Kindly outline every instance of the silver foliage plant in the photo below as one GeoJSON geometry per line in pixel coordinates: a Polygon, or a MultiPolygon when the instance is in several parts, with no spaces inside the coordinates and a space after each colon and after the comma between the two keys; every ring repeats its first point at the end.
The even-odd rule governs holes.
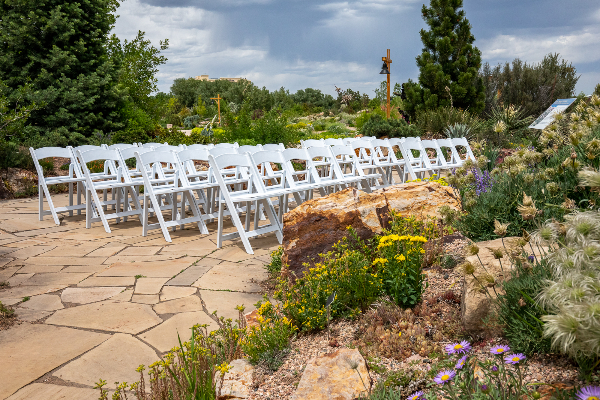
{"type": "MultiPolygon", "coordinates": [[[[546,258],[554,271],[554,280],[549,283],[539,296],[539,300],[551,313],[544,317],[544,334],[552,339],[553,346],[574,357],[600,357],[600,211],[588,211],[573,213],[565,216],[565,222],[547,221],[532,235],[532,239],[539,245],[554,249],[546,258]]],[[[579,172],[579,177],[581,185],[592,186],[597,191],[600,187],[600,173],[591,169],[579,172]]]]}

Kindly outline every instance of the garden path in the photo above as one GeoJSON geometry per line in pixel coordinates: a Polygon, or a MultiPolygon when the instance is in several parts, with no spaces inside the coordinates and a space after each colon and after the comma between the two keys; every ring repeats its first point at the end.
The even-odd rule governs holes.
{"type": "MultiPolygon", "coordinates": [[[[207,324],[214,329],[217,325],[210,314],[216,310],[219,316],[235,319],[238,314],[234,307],[243,304],[249,312],[261,297],[258,282],[267,278],[263,265],[270,260],[269,253],[278,246],[274,233],[250,240],[256,254],[248,255],[239,241],[228,241],[223,249],[216,249],[216,223],[208,224],[210,235],[202,235],[192,227],[172,233],[173,243],[166,243],[159,230],[151,231],[147,237],[141,237],[141,226],[137,218],[117,224],[111,223],[112,234],[106,234],[100,223],[94,223],[92,229],[85,229],[85,216],[65,217],[60,227],[55,225],[49,215],[39,222],[37,211],[37,198],[0,201],[0,282],[10,282],[9,288],[0,288],[0,302],[14,307],[20,323],[0,332],[0,399],[52,400],[65,398],[98,399],[99,391],[91,389],[100,378],[106,380],[109,388],[114,388],[114,381],[139,381],[139,375],[135,370],[139,364],[149,365],[177,344],[179,333],[183,341],[188,340],[193,324],[207,324]]],[[[67,195],[54,195],[58,207],[67,204],[67,195]]],[[[229,225],[226,231],[235,229],[229,225]]]]}

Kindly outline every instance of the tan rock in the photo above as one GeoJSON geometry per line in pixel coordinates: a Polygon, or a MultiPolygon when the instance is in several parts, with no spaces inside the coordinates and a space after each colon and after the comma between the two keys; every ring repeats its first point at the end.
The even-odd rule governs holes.
{"type": "Polygon", "coordinates": [[[194,295],[193,296],[189,296],[164,302],[157,304],[153,307],[154,311],[158,314],[172,314],[176,313],[198,311],[202,311],[202,306],[200,298],[194,295]]]}
{"type": "Polygon", "coordinates": [[[151,305],[159,303],[159,295],[157,294],[135,294],[135,292],[131,298],[131,302],[151,305]]]}
{"type": "Polygon", "coordinates": [[[15,314],[19,320],[29,322],[34,322],[44,318],[52,314],[51,311],[32,310],[25,308],[20,307],[15,310],[15,314]]]}
{"type": "Polygon", "coordinates": [[[56,273],[46,273],[36,274],[22,283],[24,285],[68,285],[77,284],[87,278],[91,274],[87,273],[68,273],[58,272],[56,273]]]}
{"type": "Polygon", "coordinates": [[[77,287],[83,287],[106,286],[130,286],[135,284],[135,276],[111,277],[106,277],[92,276],[78,283],[77,287]]]}
{"type": "Polygon", "coordinates": [[[86,304],[101,301],[115,296],[123,291],[126,287],[120,287],[117,286],[113,287],[101,287],[79,288],[67,288],[61,293],[61,298],[63,302],[71,303],[86,304]]]}
{"type": "Polygon", "coordinates": [[[0,376],[0,398],[6,398],[22,387],[37,379],[46,373],[98,345],[110,337],[108,335],[63,327],[58,327],[41,324],[22,323],[8,330],[0,331],[0,365],[2,365],[2,372],[0,376]]]}
{"type": "Polygon", "coordinates": [[[205,302],[208,312],[217,311],[219,317],[231,318],[233,320],[239,319],[239,311],[235,309],[238,306],[245,306],[245,312],[249,312],[255,309],[254,304],[263,299],[263,295],[256,293],[230,292],[226,291],[200,290],[200,294],[203,301],[205,302]]]}
{"type": "MultiPolygon", "coordinates": [[[[156,353],[148,346],[132,336],[127,334],[116,333],[102,344],[56,371],[52,375],[63,380],[93,387],[100,378],[107,381],[107,388],[115,389],[115,382],[131,382],[139,381],[140,375],[135,369],[142,364],[147,366],[158,360],[156,353]]],[[[150,382],[146,373],[146,382],[150,382]]]]}
{"type": "Polygon", "coordinates": [[[94,303],[64,309],[58,311],[46,320],[47,324],[94,329],[135,334],[148,329],[162,322],[149,305],[135,303],[117,302],[109,301],[94,303]]]}
{"type": "Polygon", "coordinates": [[[221,384],[221,376],[217,374],[216,381],[216,392],[218,400],[241,399],[246,399],[250,396],[253,377],[254,368],[246,359],[238,359],[230,362],[231,369],[225,374],[221,384]]]}
{"type": "Polygon", "coordinates": [[[404,216],[432,216],[439,217],[438,211],[439,207],[446,205],[453,209],[459,209],[459,200],[451,188],[442,186],[434,182],[412,182],[393,186],[368,193],[351,188],[306,202],[284,215],[284,260],[294,272],[303,270],[302,264],[317,259],[319,254],[328,252],[333,245],[346,235],[348,226],[352,226],[361,238],[366,239],[381,231],[389,225],[389,211],[392,209],[404,216]]]}
{"type": "Polygon", "coordinates": [[[21,301],[25,297],[29,297],[47,293],[51,293],[63,289],[68,285],[50,285],[28,286],[24,286],[22,285],[17,287],[7,289],[0,291],[0,300],[6,305],[14,304],[21,301]]]}
{"type": "Polygon", "coordinates": [[[9,284],[14,287],[19,285],[24,282],[30,278],[35,274],[32,273],[19,273],[12,276],[12,277],[8,279],[9,284]]]}
{"type": "Polygon", "coordinates": [[[73,387],[71,386],[63,386],[51,384],[37,383],[33,383],[19,390],[18,392],[7,398],[7,400],[54,400],[77,399],[97,399],[99,391],[97,389],[73,387]]]}
{"type": "MultiPolygon", "coordinates": [[[[515,245],[515,241],[519,238],[504,238],[504,246],[501,238],[489,241],[478,242],[479,251],[478,255],[470,256],[465,259],[472,263],[477,269],[475,274],[483,285],[487,285],[487,291],[481,290],[481,286],[472,275],[466,276],[461,299],[461,317],[463,325],[466,331],[470,333],[477,334],[487,331],[489,334],[498,333],[499,329],[490,324],[486,325],[484,321],[486,320],[491,310],[492,304],[489,299],[496,299],[496,293],[503,294],[501,282],[510,278],[511,271],[513,268],[505,249],[509,249],[515,245]],[[492,253],[491,249],[502,249],[504,256],[499,260],[495,259],[492,253]],[[484,278],[487,273],[491,275],[496,283],[493,287],[488,285],[484,278]],[[486,268],[482,268],[482,263],[486,268]]],[[[528,245],[523,250],[527,256],[533,254],[528,245]]],[[[536,247],[535,255],[539,257],[539,252],[536,247]]]]}
{"type": "Polygon", "coordinates": [[[331,353],[311,359],[307,364],[295,393],[291,396],[291,400],[326,400],[330,399],[341,400],[351,400],[368,393],[371,384],[365,361],[357,349],[348,349],[344,348],[331,353]]]}

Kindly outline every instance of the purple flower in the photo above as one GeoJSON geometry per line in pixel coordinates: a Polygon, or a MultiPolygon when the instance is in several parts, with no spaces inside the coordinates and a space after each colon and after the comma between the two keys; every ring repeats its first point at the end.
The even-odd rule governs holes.
{"type": "Polygon", "coordinates": [[[457,373],[451,370],[446,370],[441,372],[434,378],[434,382],[438,384],[443,384],[451,380],[455,377],[456,374],[457,373]]]}
{"type": "Polygon", "coordinates": [[[412,395],[407,398],[407,400],[420,400],[424,394],[424,392],[423,391],[419,391],[412,394],[412,395]]]}
{"type": "Polygon", "coordinates": [[[460,354],[468,352],[471,348],[471,344],[466,341],[461,341],[463,342],[446,345],[445,349],[448,354],[453,354],[458,353],[460,354]]]}
{"type": "Polygon", "coordinates": [[[528,258],[529,261],[532,262],[536,259],[535,258],[534,255],[529,255],[528,258]]]}
{"type": "Polygon", "coordinates": [[[490,350],[491,353],[494,354],[500,355],[509,351],[510,351],[510,348],[508,346],[498,345],[493,347],[490,350]]]}
{"type": "Polygon", "coordinates": [[[493,372],[497,372],[498,370],[498,368],[495,364],[494,367],[493,365],[491,369],[492,371],[493,372]]]}
{"type": "Polygon", "coordinates": [[[455,366],[456,369],[462,369],[466,361],[467,357],[466,355],[459,359],[455,366]]]}
{"type": "Polygon", "coordinates": [[[518,353],[520,354],[511,354],[504,358],[506,364],[513,364],[513,365],[517,364],[526,358],[522,353],[518,353]]]}
{"type": "Polygon", "coordinates": [[[489,390],[487,385],[486,384],[482,384],[484,385],[481,385],[481,388],[482,392],[487,393],[489,390]]]}
{"type": "Polygon", "coordinates": [[[592,385],[581,388],[577,394],[577,400],[600,400],[600,386],[590,386],[592,385]]]}
{"type": "Polygon", "coordinates": [[[477,196],[487,192],[493,187],[494,181],[489,172],[489,171],[485,170],[482,174],[478,169],[474,168],[471,170],[475,178],[475,191],[477,196]]]}

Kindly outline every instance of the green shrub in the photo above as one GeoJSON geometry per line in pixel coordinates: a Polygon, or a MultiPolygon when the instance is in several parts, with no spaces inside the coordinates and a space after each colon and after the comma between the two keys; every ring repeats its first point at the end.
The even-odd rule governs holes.
{"type": "Polygon", "coordinates": [[[260,301],[256,304],[258,315],[258,326],[250,326],[246,335],[242,343],[242,349],[248,358],[249,362],[255,365],[261,363],[273,371],[277,370],[282,363],[285,356],[289,351],[291,338],[297,328],[282,314],[278,306],[273,306],[265,296],[264,300],[260,301]]]}
{"type": "Polygon", "coordinates": [[[271,276],[277,276],[281,273],[282,265],[283,247],[281,246],[271,253],[271,262],[265,266],[265,267],[271,276]]]}
{"type": "Polygon", "coordinates": [[[502,282],[502,291],[497,298],[497,317],[502,326],[504,336],[508,341],[512,350],[529,355],[535,353],[550,353],[550,341],[543,338],[543,324],[540,319],[547,312],[537,304],[536,299],[546,285],[546,281],[552,277],[552,273],[546,261],[542,260],[538,263],[525,263],[521,260],[514,260],[515,267],[511,272],[511,278],[502,282]]]}
{"type": "Polygon", "coordinates": [[[9,168],[20,168],[34,170],[33,161],[29,152],[28,149],[22,148],[16,143],[9,141],[4,141],[0,139],[0,170],[5,170],[9,168]]]}
{"type": "Polygon", "coordinates": [[[415,123],[421,132],[435,134],[444,136],[444,130],[451,125],[462,124],[470,128],[474,133],[478,132],[481,121],[478,117],[472,115],[469,111],[451,107],[440,107],[440,108],[421,111],[417,113],[415,123]]]}
{"type": "Polygon", "coordinates": [[[369,120],[364,123],[360,132],[365,136],[374,136],[378,138],[385,136],[392,138],[393,137],[417,137],[421,135],[421,131],[416,125],[410,125],[403,119],[388,119],[378,114],[374,114],[369,120]]]}

